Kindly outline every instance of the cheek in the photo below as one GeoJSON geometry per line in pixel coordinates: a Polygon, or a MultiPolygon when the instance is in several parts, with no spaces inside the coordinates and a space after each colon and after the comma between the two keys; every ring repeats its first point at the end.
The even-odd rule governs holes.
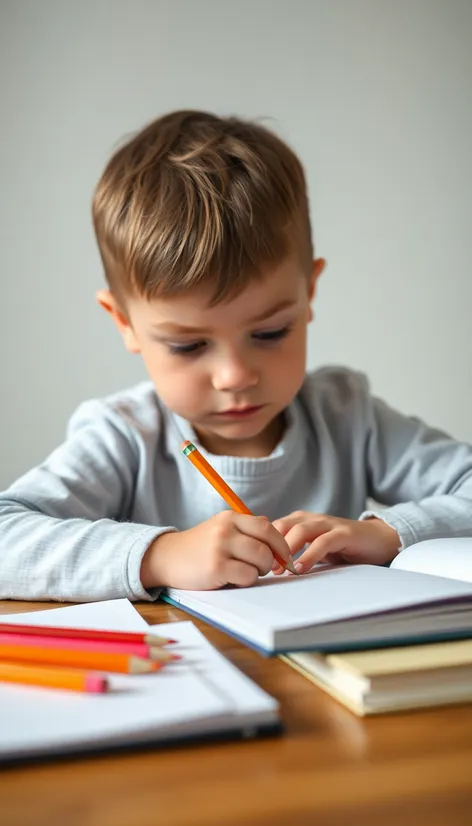
{"type": "Polygon", "coordinates": [[[273,360],[276,366],[279,365],[280,370],[293,370],[294,372],[305,369],[306,351],[306,334],[305,329],[294,330],[292,335],[286,340],[281,348],[273,353],[273,360]]]}
{"type": "Polygon", "coordinates": [[[201,372],[195,365],[168,354],[142,353],[143,358],[149,376],[153,383],[157,393],[167,407],[183,417],[188,418],[192,411],[196,411],[204,398],[203,390],[204,382],[201,372]]]}
{"type": "Polygon", "coordinates": [[[274,350],[271,356],[271,375],[273,384],[279,388],[280,392],[288,397],[297,393],[304,379],[306,370],[306,336],[304,330],[303,333],[297,331],[290,340],[286,341],[284,346],[278,352],[274,350]]]}

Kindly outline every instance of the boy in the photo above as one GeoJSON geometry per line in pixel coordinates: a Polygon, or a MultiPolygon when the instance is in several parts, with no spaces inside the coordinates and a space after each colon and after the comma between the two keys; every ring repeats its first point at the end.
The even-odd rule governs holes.
{"type": "Polygon", "coordinates": [[[98,183],[93,202],[94,225],[108,285],[97,297],[114,321],[128,350],[142,355],[151,381],[103,400],[84,403],[72,418],[66,440],[44,463],[21,478],[0,496],[0,597],[94,601],[107,598],[153,599],[164,586],[200,589],[250,585],[271,569],[281,573],[273,557],[301,553],[295,565],[303,573],[319,560],[387,564],[405,545],[434,536],[472,535],[472,448],[397,412],[370,395],[365,377],[345,369],[325,369],[305,375],[306,327],[312,316],[311,304],[325,262],[313,255],[304,175],[299,160],[281,140],[258,125],[197,112],[175,112],[150,124],[114,154],[98,183]],[[181,440],[194,440],[215,468],[258,516],[234,514],[180,452],[181,440]],[[383,512],[364,512],[369,495],[388,506],[383,512]]]}

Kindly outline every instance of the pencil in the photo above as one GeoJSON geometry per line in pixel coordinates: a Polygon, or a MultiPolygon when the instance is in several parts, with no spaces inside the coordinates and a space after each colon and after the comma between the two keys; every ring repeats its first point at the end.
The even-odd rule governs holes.
{"type": "Polygon", "coordinates": [[[99,640],[92,640],[70,639],[62,637],[51,637],[27,634],[4,634],[0,624],[0,645],[25,645],[30,647],[62,650],[131,655],[148,659],[166,662],[181,659],[179,655],[166,650],[161,647],[157,647],[136,643],[103,642],[99,640]]]}
{"type": "Polygon", "coordinates": [[[104,693],[108,691],[108,681],[104,676],[84,671],[69,669],[39,666],[20,663],[4,662],[0,661],[0,682],[5,682],[76,691],[87,693],[104,693]]]}
{"type": "Polygon", "coordinates": [[[0,660],[17,661],[25,663],[31,663],[52,665],[132,674],[145,673],[156,671],[163,667],[164,663],[124,654],[116,654],[60,649],[43,648],[38,646],[23,645],[12,642],[11,644],[0,644],[0,660]]]}
{"type": "Polygon", "coordinates": [[[41,636],[64,637],[72,639],[95,640],[101,640],[105,642],[137,643],[155,646],[162,646],[175,643],[176,640],[166,638],[151,634],[131,632],[123,632],[93,629],[83,628],[71,628],[65,627],[28,625],[19,623],[6,623],[0,622],[0,633],[17,634],[32,634],[41,636]]]}
{"type": "MultiPolygon", "coordinates": [[[[253,515],[251,511],[209,463],[191,441],[184,441],[181,446],[182,452],[200,472],[220,495],[224,500],[235,512],[243,514],[253,515]]],[[[291,559],[286,561],[278,554],[274,551],[272,551],[274,557],[280,566],[294,574],[298,575],[291,559]]]]}

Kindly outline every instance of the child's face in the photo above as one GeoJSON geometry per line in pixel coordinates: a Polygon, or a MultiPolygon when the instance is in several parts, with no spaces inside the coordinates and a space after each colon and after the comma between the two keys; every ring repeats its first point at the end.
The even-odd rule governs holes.
{"type": "Polygon", "coordinates": [[[306,365],[306,327],[311,318],[310,300],[313,296],[316,280],[324,265],[322,258],[315,262],[311,282],[292,259],[287,259],[263,280],[251,284],[235,299],[209,307],[211,293],[206,287],[173,297],[152,299],[134,298],[127,303],[128,321],[119,315],[111,295],[104,290],[99,296],[100,301],[114,316],[129,351],[141,353],[150,377],[159,396],[168,407],[191,423],[204,446],[211,452],[230,455],[260,456],[269,454],[280,437],[283,426],[281,413],[297,394],[304,380],[306,365]]]}

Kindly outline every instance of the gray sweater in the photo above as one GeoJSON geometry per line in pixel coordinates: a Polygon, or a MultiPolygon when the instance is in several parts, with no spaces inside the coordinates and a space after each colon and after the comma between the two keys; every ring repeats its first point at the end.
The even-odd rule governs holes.
{"type": "MultiPolygon", "coordinates": [[[[147,593],[140,581],[141,559],[151,542],[163,532],[189,528],[227,507],[224,502],[179,450],[182,438],[199,443],[189,423],[166,410],[148,381],[104,399],[84,402],[71,419],[65,442],[39,466],[26,474],[0,495],[0,598],[86,601],[115,598],[152,599],[158,591],[147,593]]],[[[286,411],[286,427],[282,440],[268,458],[242,458],[204,454],[254,513],[276,519],[298,509],[356,519],[377,515],[398,531],[403,547],[427,538],[472,535],[472,447],[455,441],[418,420],[401,415],[370,394],[366,377],[345,368],[326,368],[307,375],[303,388],[286,411]],[[377,512],[364,510],[369,496],[388,507],[377,512]]]]}

